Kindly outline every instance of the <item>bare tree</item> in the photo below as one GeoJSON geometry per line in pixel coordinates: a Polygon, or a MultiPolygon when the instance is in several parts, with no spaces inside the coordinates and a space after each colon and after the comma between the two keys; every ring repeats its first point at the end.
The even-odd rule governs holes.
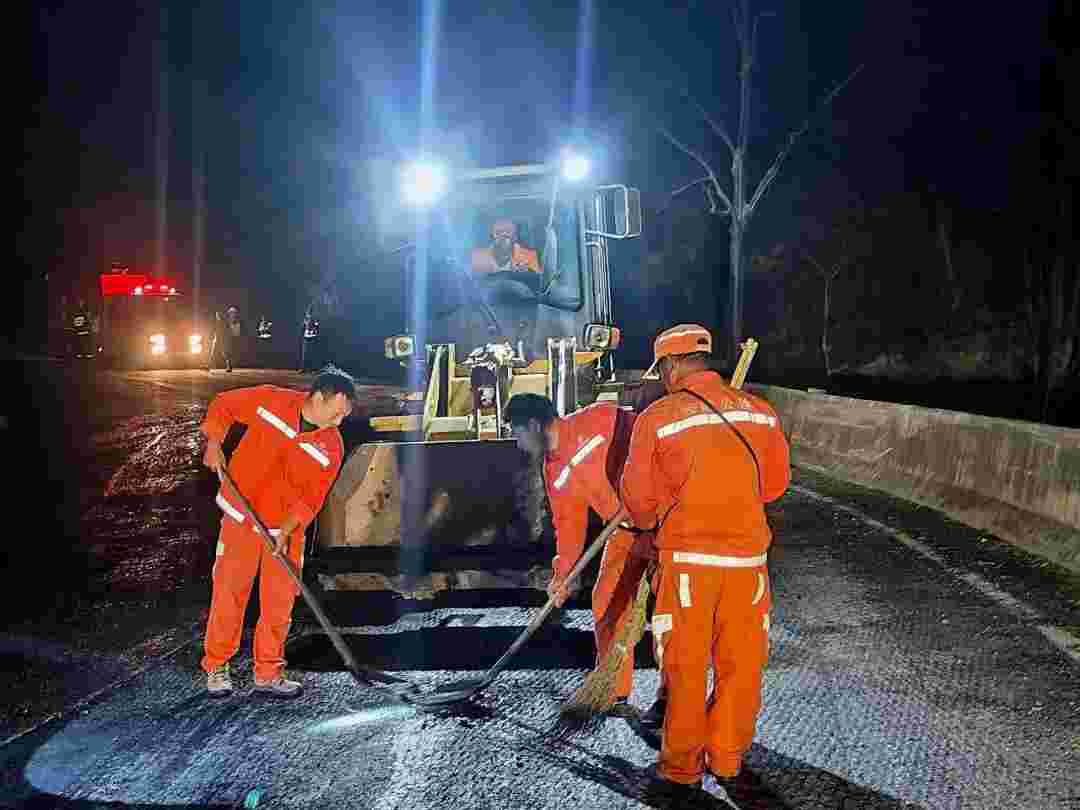
{"type": "Polygon", "coordinates": [[[955,313],[960,309],[962,296],[962,292],[956,270],[954,258],[952,221],[951,212],[942,199],[938,199],[936,203],[936,235],[938,245],[942,252],[946,274],[951,290],[951,311],[955,313]]]}
{"type": "MultiPolygon", "coordinates": [[[[727,356],[732,359],[742,335],[743,244],[745,235],[756,208],[775,180],[797,141],[808,131],[814,116],[809,116],[799,129],[792,132],[764,174],[752,189],[746,173],[751,116],[751,94],[756,55],[758,26],[762,18],[772,14],[762,13],[750,18],[749,0],[732,0],[731,11],[737,49],[737,71],[739,87],[739,109],[736,136],[732,138],[727,128],[696,101],[690,100],[712,131],[723,143],[731,159],[730,184],[725,188],[711,164],[703,155],[680,140],[666,127],[659,130],[671,144],[701,165],[706,174],[673,190],[672,197],[700,185],[704,188],[711,214],[730,216],[730,323],[731,339],[727,348],[727,356]]],[[[819,110],[828,106],[837,95],[862,69],[862,64],[828,93],[819,106],[819,110]]]]}
{"type": "Polygon", "coordinates": [[[804,219],[802,255],[813,267],[824,283],[821,346],[826,375],[829,379],[833,375],[831,334],[834,284],[838,279],[847,274],[860,258],[866,255],[871,240],[865,205],[857,195],[851,195],[835,204],[836,208],[827,212],[824,226],[816,216],[804,219]]]}
{"type": "Polygon", "coordinates": [[[1040,397],[1038,418],[1045,421],[1051,418],[1051,396],[1065,382],[1080,375],[1080,268],[1076,240],[1073,234],[1075,210],[1072,204],[1075,192],[1067,182],[1059,181],[1048,192],[1044,216],[1033,226],[1028,245],[1024,251],[1023,270],[1025,312],[1032,342],[1032,362],[1040,397]]]}

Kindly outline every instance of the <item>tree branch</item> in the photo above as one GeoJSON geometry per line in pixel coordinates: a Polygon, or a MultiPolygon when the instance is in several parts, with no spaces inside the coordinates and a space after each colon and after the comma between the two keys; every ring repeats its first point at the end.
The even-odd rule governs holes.
{"type": "Polygon", "coordinates": [[[778,154],[758,185],[747,206],[747,217],[752,216],[757,205],[769,188],[779,173],[780,169],[796,143],[808,130],[815,116],[828,106],[843,89],[861,72],[865,65],[859,65],[848,77],[834,87],[805,121],[798,130],[789,135],[788,142],[778,154]]]}
{"type": "Polygon", "coordinates": [[[720,137],[734,156],[735,150],[735,146],[728,132],[722,123],[716,122],[699,102],[691,96],[688,90],[684,90],[682,94],[694,105],[716,135],[720,137]]]}
{"type": "Polygon", "coordinates": [[[716,193],[723,201],[728,208],[728,212],[732,210],[732,205],[730,199],[721,187],[712,168],[702,157],[680,141],[668,130],[660,126],[659,131],[666,138],[678,149],[694,159],[707,171],[708,178],[716,193]]]}
{"type": "Polygon", "coordinates": [[[675,196],[699,184],[707,182],[711,182],[711,178],[708,176],[704,176],[681,186],[671,191],[670,196],[675,196]]]}

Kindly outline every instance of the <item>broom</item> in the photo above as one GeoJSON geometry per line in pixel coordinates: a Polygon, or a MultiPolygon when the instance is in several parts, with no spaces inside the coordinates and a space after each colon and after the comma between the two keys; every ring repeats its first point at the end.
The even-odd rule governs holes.
{"type": "MultiPolygon", "coordinates": [[[[644,634],[646,610],[655,564],[650,564],[639,584],[635,599],[607,654],[597,664],[596,668],[588,674],[582,684],[562,707],[552,733],[556,738],[564,739],[577,735],[591,735],[601,727],[606,714],[615,706],[615,693],[618,675],[628,656],[632,656],[636,646],[644,634]]],[[[756,340],[749,338],[741,346],[742,352],[730,384],[734,388],[741,388],[758,345],[756,340]]]]}

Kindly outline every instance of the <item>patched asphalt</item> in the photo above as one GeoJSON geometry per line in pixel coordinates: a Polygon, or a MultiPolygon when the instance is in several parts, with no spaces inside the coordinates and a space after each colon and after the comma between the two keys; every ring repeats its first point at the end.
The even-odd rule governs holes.
{"type": "MultiPolygon", "coordinates": [[[[88,646],[63,635],[62,626],[37,634],[32,619],[0,633],[6,663],[38,662],[53,702],[30,712],[12,730],[32,729],[0,747],[0,807],[236,807],[258,800],[258,807],[473,808],[726,807],[707,796],[660,798],[651,793],[642,769],[655,760],[657,741],[629,718],[611,718],[594,737],[560,743],[547,734],[559,709],[591,665],[591,618],[583,602],[574,602],[470,706],[442,714],[421,713],[354,684],[317,628],[298,620],[287,648],[308,689],[300,699],[280,702],[249,693],[250,659],[236,663],[242,689],[232,698],[216,701],[205,696],[197,669],[199,617],[206,589],[173,574],[155,583],[158,599],[137,590],[148,569],[179,566],[198,581],[206,545],[201,489],[152,513],[138,507],[140,496],[159,504],[161,487],[139,494],[143,481],[175,472],[174,496],[200,474],[181,449],[191,443],[192,408],[221,384],[199,385],[190,377],[150,381],[143,414],[131,409],[142,445],[160,431],[178,456],[166,469],[147,453],[147,477],[130,468],[132,453],[112,455],[85,473],[103,487],[113,480],[122,491],[88,502],[103,527],[91,544],[116,557],[96,574],[106,589],[131,590],[90,625],[118,624],[88,646]],[[148,519],[131,532],[107,510],[125,504],[148,519]],[[156,407],[188,417],[153,421],[156,407]],[[119,537],[130,546],[129,558],[114,549],[119,537]],[[149,617],[142,635],[134,628],[141,614],[149,617]],[[150,566],[157,545],[168,558],[150,566]]],[[[771,655],[756,743],[747,760],[762,784],[733,797],[739,808],[1080,808],[1080,667],[1044,630],[1059,627],[1067,640],[1080,624],[1077,578],[928,510],[800,469],[794,489],[773,507],[771,655]],[[897,541],[895,531],[918,541],[918,548],[897,541]]],[[[346,635],[362,662],[382,665],[426,687],[482,674],[527,623],[536,599],[508,594],[507,607],[449,607],[419,612],[411,602],[356,613],[346,635]]],[[[651,703],[658,677],[646,642],[641,644],[633,703],[643,709],[651,703]]]]}

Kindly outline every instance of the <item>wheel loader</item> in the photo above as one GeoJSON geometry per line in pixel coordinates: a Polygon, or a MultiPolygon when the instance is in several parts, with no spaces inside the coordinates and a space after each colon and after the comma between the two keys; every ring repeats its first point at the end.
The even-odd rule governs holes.
{"type": "Polygon", "coordinates": [[[462,172],[451,178],[428,166],[406,173],[412,198],[426,202],[409,249],[401,252],[409,316],[408,329],[385,338],[385,355],[405,366],[409,384],[396,412],[373,416],[369,421],[381,440],[360,445],[349,455],[318,519],[309,559],[323,590],[389,590],[412,598],[428,598],[447,590],[542,587],[548,576],[553,542],[541,475],[510,438],[504,411],[511,396],[526,391],[549,396],[562,416],[601,398],[618,400],[623,383],[616,382],[613,353],[621,339],[612,308],[609,244],[640,236],[642,223],[639,190],[623,185],[590,186],[581,179],[581,159],[462,172]]]}

